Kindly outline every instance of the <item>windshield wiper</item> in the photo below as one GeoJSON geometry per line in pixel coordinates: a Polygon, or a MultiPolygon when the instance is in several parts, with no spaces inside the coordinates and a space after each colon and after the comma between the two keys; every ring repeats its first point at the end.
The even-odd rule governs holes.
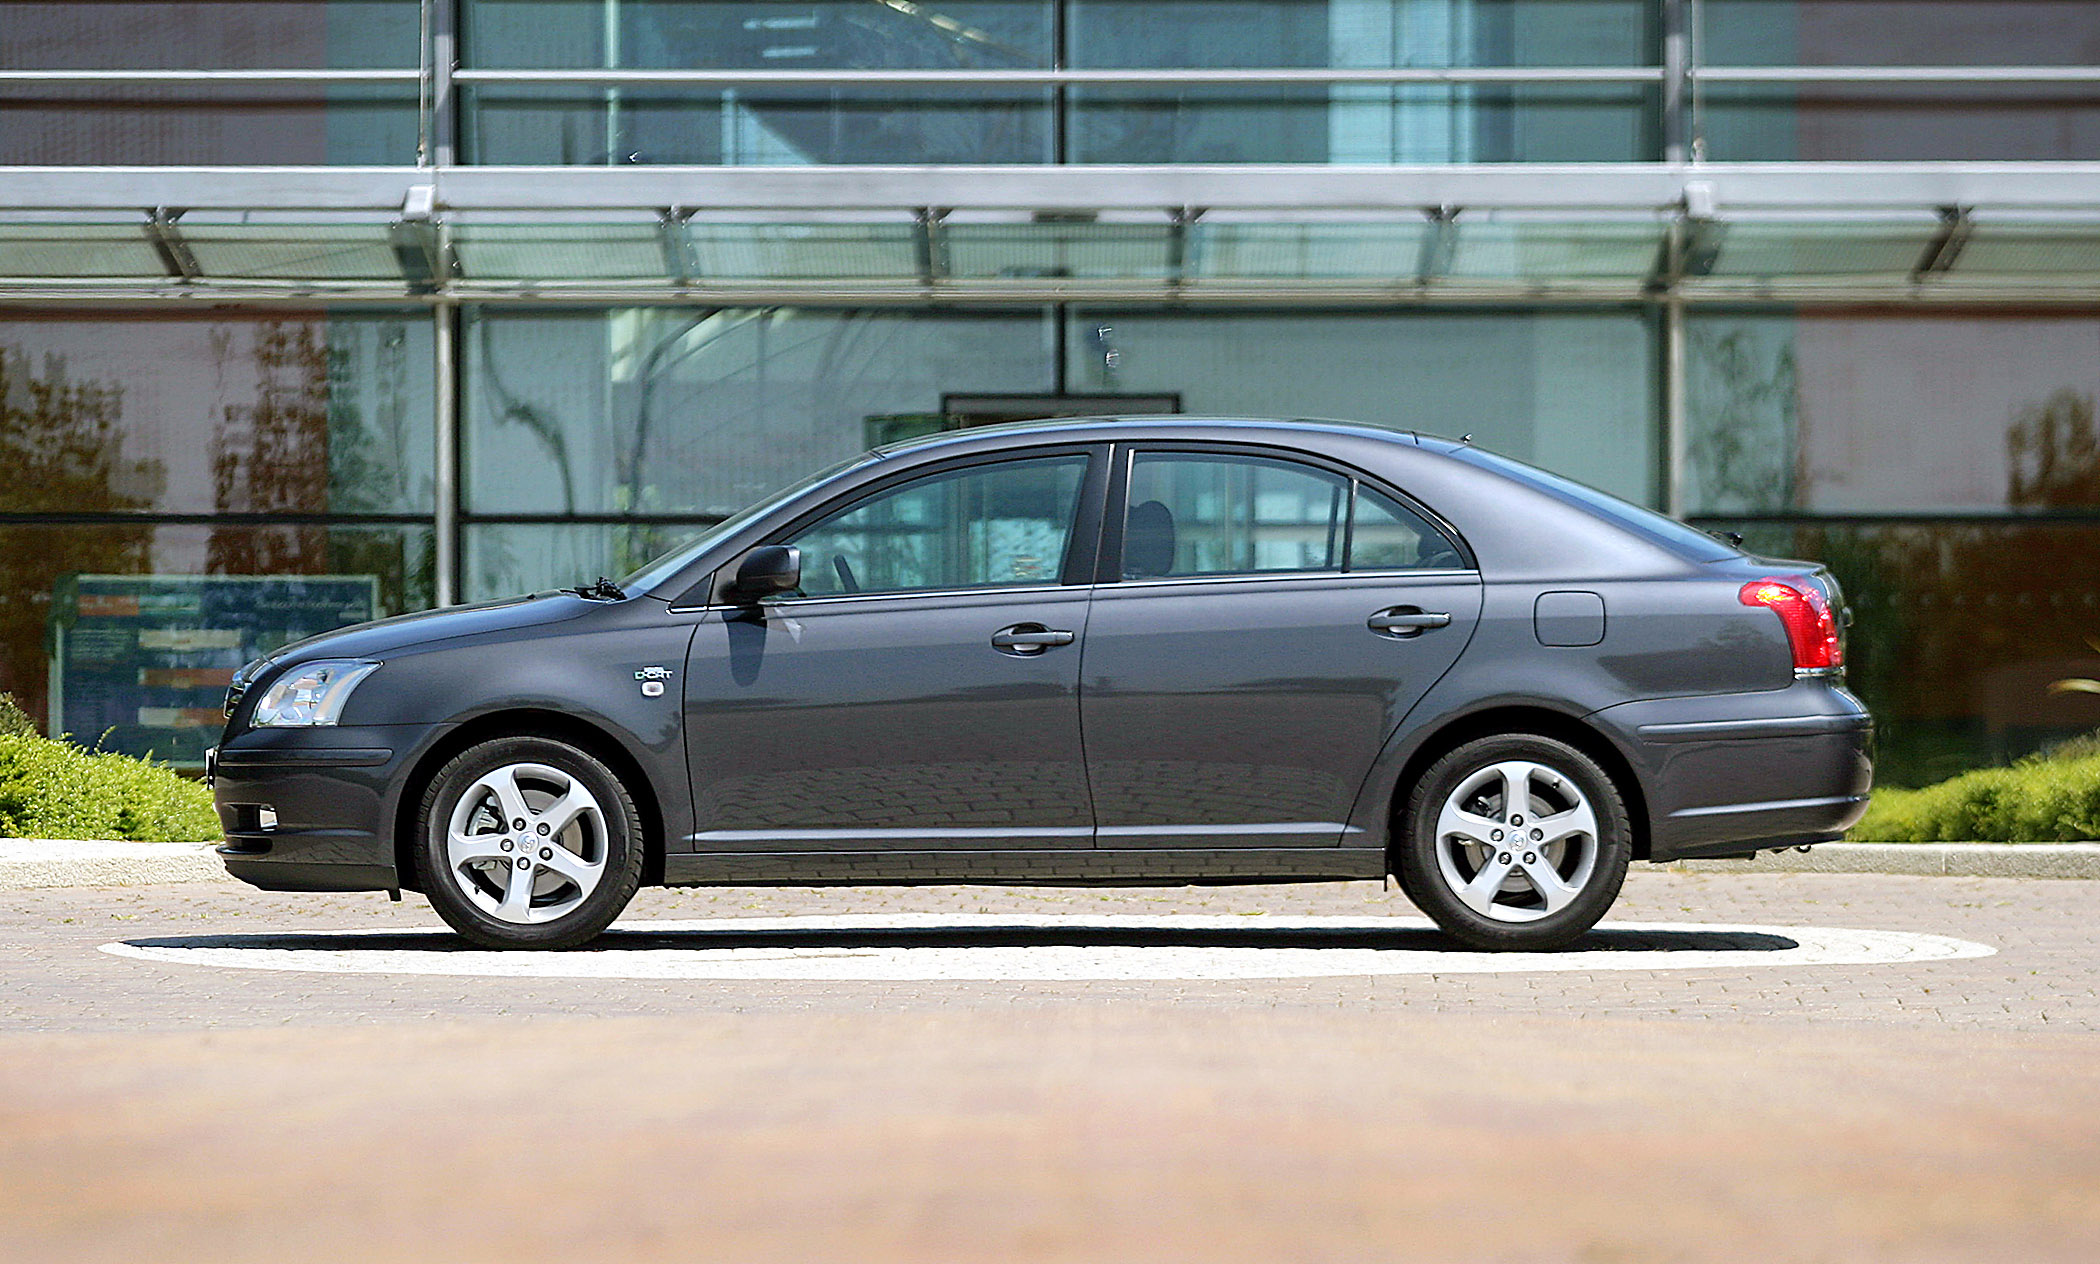
{"type": "Polygon", "coordinates": [[[601,575],[593,584],[577,587],[570,590],[583,597],[594,600],[613,601],[623,600],[626,596],[625,592],[618,584],[601,575]]]}

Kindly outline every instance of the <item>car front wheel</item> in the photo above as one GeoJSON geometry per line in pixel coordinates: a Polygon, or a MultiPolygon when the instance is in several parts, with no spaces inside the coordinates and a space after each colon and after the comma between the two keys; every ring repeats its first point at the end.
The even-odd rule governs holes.
{"type": "Polygon", "coordinates": [[[1623,796],[1597,762],[1571,745],[1541,736],[1509,735],[1476,739],[1453,750],[1429,768],[1412,794],[1395,862],[1403,891],[1447,933],[1471,947],[1493,950],[1546,951],[1566,946],[1592,928],[1617,898],[1631,856],[1631,833],[1623,796]]]}
{"type": "Polygon", "coordinates": [[[434,909],[459,934],[483,947],[559,949],[579,945],[603,931],[629,903],[639,884],[643,858],[639,814],[631,795],[605,764],[583,749],[546,737],[511,737],[483,742],[459,754],[440,769],[423,797],[418,820],[423,887],[434,909]]]}

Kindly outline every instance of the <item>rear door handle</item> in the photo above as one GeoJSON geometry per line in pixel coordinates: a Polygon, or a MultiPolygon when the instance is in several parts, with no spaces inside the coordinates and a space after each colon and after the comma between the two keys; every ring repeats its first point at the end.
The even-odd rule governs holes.
{"type": "Polygon", "coordinates": [[[1448,626],[1452,619],[1448,613],[1423,611],[1413,606],[1398,606],[1370,615],[1366,625],[1373,631],[1400,637],[1418,637],[1423,631],[1448,626]]]}
{"type": "Polygon", "coordinates": [[[1070,644],[1076,639],[1073,631],[1051,629],[1037,623],[1020,623],[1000,630],[992,635],[991,643],[994,648],[1014,654],[1036,654],[1050,647],[1070,644]]]}

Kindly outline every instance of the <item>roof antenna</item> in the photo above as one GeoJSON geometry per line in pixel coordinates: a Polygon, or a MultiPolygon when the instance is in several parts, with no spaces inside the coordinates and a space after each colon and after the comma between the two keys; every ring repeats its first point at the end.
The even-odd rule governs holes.
{"type": "Polygon", "coordinates": [[[1461,436],[1459,441],[1462,446],[1471,444],[1473,440],[1473,435],[1469,432],[1461,436]]]}

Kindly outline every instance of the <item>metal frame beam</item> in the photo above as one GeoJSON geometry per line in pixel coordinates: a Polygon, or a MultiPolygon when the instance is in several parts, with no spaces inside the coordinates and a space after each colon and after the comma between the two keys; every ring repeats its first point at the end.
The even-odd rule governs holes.
{"type": "Polygon", "coordinates": [[[202,273],[177,224],[183,210],[157,207],[147,212],[144,233],[170,277],[187,284],[197,282],[202,273]]]}
{"type": "Polygon", "coordinates": [[[2100,216],[2100,163],[1971,163],[1665,164],[1500,164],[1432,166],[1163,165],[1159,166],[501,167],[0,167],[0,220],[42,211],[134,213],[140,205],[279,213],[395,210],[418,183],[435,185],[438,210],[445,213],[629,213],[652,219],[663,206],[763,213],[778,219],[809,212],[898,211],[933,205],[956,209],[1142,211],[1199,206],[1217,212],[1414,212],[1423,206],[1461,206],[1469,210],[1670,215],[1683,208],[1691,184],[1725,217],[1760,213],[1925,214],[1955,204],[1976,214],[2100,216]]]}

